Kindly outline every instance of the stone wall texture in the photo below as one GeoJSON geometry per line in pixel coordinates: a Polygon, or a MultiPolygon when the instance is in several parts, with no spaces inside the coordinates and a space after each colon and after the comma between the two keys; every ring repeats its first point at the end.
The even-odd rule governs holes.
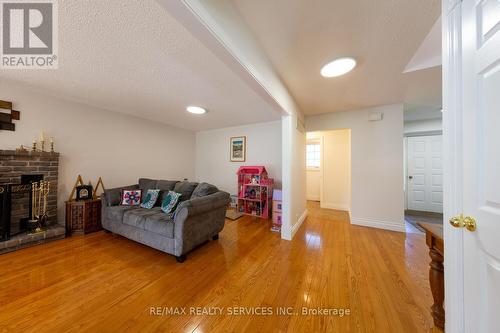
{"type": "MultiPolygon", "coordinates": [[[[50,192],[48,196],[47,208],[49,219],[49,224],[53,225],[57,224],[57,198],[59,159],[59,153],[41,152],[21,152],[10,150],[0,150],[0,184],[21,184],[21,175],[42,175],[45,181],[50,181],[50,192]]],[[[28,216],[29,204],[28,205],[29,194],[12,194],[11,229],[11,233],[15,233],[19,228],[19,220],[24,217],[28,216]]]]}

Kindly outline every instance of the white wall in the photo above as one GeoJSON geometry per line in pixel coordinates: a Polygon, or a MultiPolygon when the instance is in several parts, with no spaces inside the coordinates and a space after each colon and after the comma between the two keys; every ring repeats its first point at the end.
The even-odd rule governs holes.
{"type": "Polygon", "coordinates": [[[350,211],[351,207],[351,145],[350,130],[344,129],[342,130],[328,131],[322,132],[322,170],[323,180],[321,204],[322,208],[350,211]]]}
{"type": "Polygon", "coordinates": [[[237,194],[237,180],[236,173],[239,167],[243,165],[264,165],[267,169],[269,176],[275,179],[275,188],[281,188],[282,157],[281,146],[282,139],[281,126],[281,121],[270,122],[213,130],[196,132],[196,179],[199,181],[205,181],[211,183],[232,194],[237,194]],[[246,136],[247,144],[247,153],[245,162],[230,162],[230,138],[237,136],[246,136]]]}
{"type": "Polygon", "coordinates": [[[59,220],[64,222],[64,202],[68,197],[78,174],[81,174],[85,181],[91,180],[94,185],[100,175],[103,179],[104,184],[107,188],[136,183],[139,177],[146,177],[166,179],[194,179],[195,137],[194,132],[184,130],[126,115],[71,102],[45,95],[34,89],[11,82],[0,81],[0,99],[14,102],[15,109],[21,111],[21,120],[16,122],[16,132],[0,131],[0,149],[14,149],[22,144],[30,147],[33,140],[39,137],[41,129],[45,129],[48,137],[53,136],[55,140],[55,150],[60,153],[60,160],[58,197],[59,220]]]}
{"type": "Polygon", "coordinates": [[[351,129],[352,192],[351,213],[351,223],[362,225],[400,231],[404,231],[403,152],[403,105],[397,104],[359,110],[306,117],[306,127],[308,131],[324,131],[338,129],[351,129]],[[383,121],[369,122],[369,115],[371,111],[384,113],[383,121]]]}
{"type": "Polygon", "coordinates": [[[442,119],[427,119],[429,120],[424,120],[408,121],[404,122],[404,134],[406,135],[410,134],[427,133],[433,133],[442,132],[442,119]]]}

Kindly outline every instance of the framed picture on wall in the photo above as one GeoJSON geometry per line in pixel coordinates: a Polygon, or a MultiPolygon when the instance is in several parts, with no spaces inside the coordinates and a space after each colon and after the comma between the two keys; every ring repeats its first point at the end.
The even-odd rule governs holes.
{"type": "Polygon", "coordinates": [[[240,137],[231,137],[230,140],[230,161],[233,162],[245,162],[246,158],[246,139],[245,135],[240,137]]]}

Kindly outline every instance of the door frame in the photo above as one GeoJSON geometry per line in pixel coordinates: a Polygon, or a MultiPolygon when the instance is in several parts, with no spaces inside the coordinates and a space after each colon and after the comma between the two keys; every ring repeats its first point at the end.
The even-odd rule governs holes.
{"type": "Polygon", "coordinates": [[[444,175],[443,192],[444,197],[443,204],[444,221],[443,225],[444,241],[445,292],[446,326],[446,332],[464,332],[465,328],[464,315],[464,267],[463,256],[464,246],[462,229],[452,228],[447,221],[452,217],[463,211],[462,195],[463,191],[462,177],[463,173],[462,152],[463,147],[462,136],[463,129],[462,116],[462,6],[462,0],[442,0],[442,25],[443,89],[443,168],[444,175]]]}

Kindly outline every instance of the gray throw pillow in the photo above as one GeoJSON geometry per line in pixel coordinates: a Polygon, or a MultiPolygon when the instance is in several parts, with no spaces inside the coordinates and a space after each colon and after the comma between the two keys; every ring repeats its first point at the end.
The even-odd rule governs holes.
{"type": "Polygon", "coordinates": [[[207,196],[208,195],[213,194],[219,191],[217,187],[213,185],[209,184],[205,182],[202,182],[195,188],[191,196],[191,198],[195,198],[207,196]]]}
{"type": "Polygon", "coordinates": [[[184,181],[177,183],[174,188],[174,192],[181,193],[180,202],[190,199],[192,194],[198,183],[194,182],[184,181]]]}

